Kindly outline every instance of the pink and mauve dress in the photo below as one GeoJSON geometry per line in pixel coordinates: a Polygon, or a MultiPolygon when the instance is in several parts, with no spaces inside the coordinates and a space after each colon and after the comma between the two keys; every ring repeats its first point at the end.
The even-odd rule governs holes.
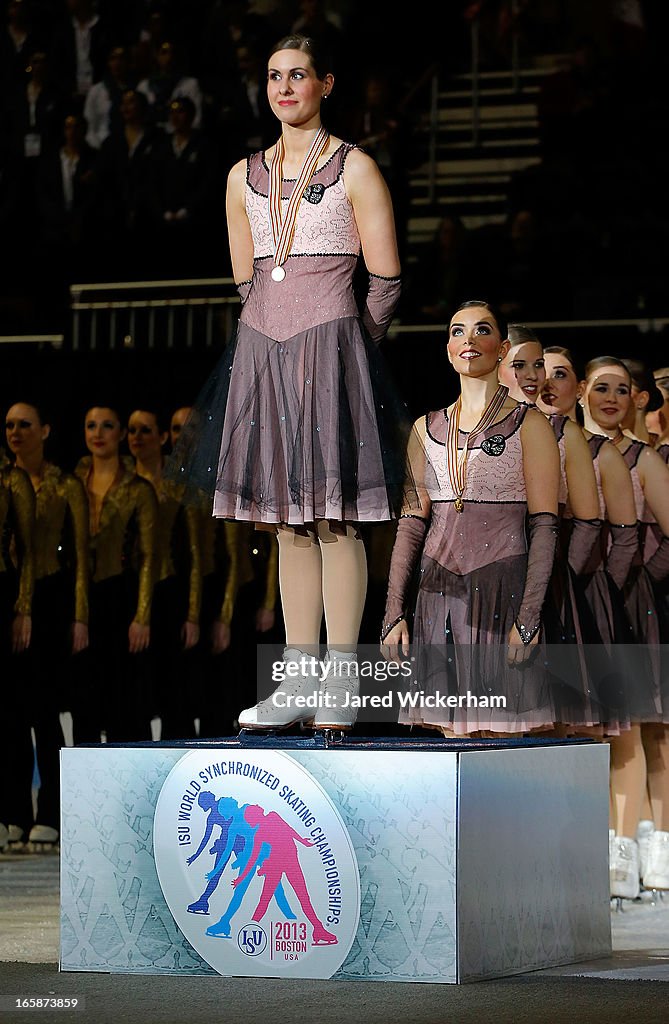
{"type": "MultiPolygon", "coordinates": [[[[426,699],[400,713],[400,722],[449,728],[458,735],[478,731],[517,733],[549,727],[558,722],[583,720],[583,702],[549,675],[541,642],[528,663],[520,669],[507,666],[507,642],[523,598],[528,563],[527,506],[520,429],[529,407],[521,404],[475,439],[468,458],[463,513],[456,513],[446,459],[447,415],[445,409],[426,416],[425,456],[427,489],[431,500],[431,513],[420,564],[412,640],[415,659],[415,686],[427,696],[504,696],[507,710],[463,706],[455,711],[431,706],[426,699]]],[[[467,437],[461,430],[460,448],[467,437]]]]}
{"type": "MultiPolygon", "coordinates": [[[[399,297],[400,279],[371,276],[365,312],[361,315],[352,284],[362,247],[353,211],[344,186],[344,165],[351,146],[344,142],[312,177],[299,208],[291,252],[284,265],[287,274],[282,282],[272,280],[274,246],[268,213],[268,168],[262,152],[247,161],[246,206],[254,244],[253,276],[244,299],[237,334],[199,398],[176,451],[177,475],[213,495],[213,516],[269,524],[305,524],[319,520],[369,522],[393,519],[406,497],[406,447],[412,423],[374,341],[382,337],[399,297]]],[[[284,178],[281,198],[287,202],[295,182],[284,178]]]]}
{"type": "Polygon", "coordinates": [[[662,638],[655,589],[645,566],[657,550],[661,536],[658,530],[656,521],[646,501],[638,470],[638,461],[646,445],[640,441],[632,441],[622,454],[631,475],[640,534],[640,548],[625,589],[625,604],[637,642],[646,646],[651,671],[638,677],[637,690],[648,693],[649,709],[645,715],[639,716],[637,720],[648,722],[660,721],[669,722],[669,685],[663,677],[661,644],[662,638]]]}

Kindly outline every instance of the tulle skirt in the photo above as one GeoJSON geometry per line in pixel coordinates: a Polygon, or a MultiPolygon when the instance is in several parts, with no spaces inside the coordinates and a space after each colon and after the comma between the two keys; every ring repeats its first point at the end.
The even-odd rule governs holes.
{"type": "Polygon", "coordinates": [[[400,720],[406,724],[434,725],[462,734],[481,731],[516,734],[553,727],[558,722],[587,722],[592,712],[583,694],[580,676],[574,681],[567,672],[558,675],[550,669],[547,648],[542,637],[523,664],[514,667],[508,664],[508,639],[522,599],[528,558],[520,554],[488,564],[461,576],[441,566],[427,565],[423,558],[422,577],[429,580],[429,588],[420,586],[415,612],[412,654],[414,658],[413,699],[401,713],[400,720]],[[450,697],[451,706],[444,707],[450,697]]]}
{"type": "Polygon", "coordinates": [[[200,393],[171,458],[167,473],[185,485],[187,493],[205,495],[215,516],[261,523],[303,524],[322,519],[357,522],[394,519],[403,503],[418,507],[405,459],[412,421],[380,353],[367,336],[358,317],[344,317],[306,330],[279,343],[240,321],[235,337],[200,393]]]}

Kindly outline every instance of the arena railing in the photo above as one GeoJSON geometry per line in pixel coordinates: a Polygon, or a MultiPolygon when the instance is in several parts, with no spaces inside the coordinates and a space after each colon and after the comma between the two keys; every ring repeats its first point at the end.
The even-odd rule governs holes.
{"type": "MultiPolygon", "coordinates": [[[[151,350],[205,348],[223,348],[233,334],[239,310],[239,300],[232,277],[196,279],[73,284],[71,288],[72,321],[69,335],[36,335],[27,340],[50,342],[58,347],[69,346],[75,351],[102,351],[126,348],[151,350]]],[[[581,318],[525,321],[528,326],[540,332],[542,340],[547,344],[583,341],[584,348],[603,344],[596,337],[597,331],[608,331],[613,347],[617,338],[628,344],[629,334],[655,336],[669,327],[669,316],[646,315],[623,318],[581,318]]],[[[446,333],[447,323],[414,323],[397,319],[390,326],[389,341],[412,336],[421,341],[440,341],[446,333]]]]}
{"type": "Polygon", "coordinates": [[[57,349],[62,348],[66,337],[62,334],[16,334],[14,335],[0,335],[0,345],[38,345],[40,348],[47,345],[57,349]]]}
{"type": "Polygon", "coordinates": [[[176,348],[211,347],[221,344],[231,335],[239,301],[233,279],[226,277],[195,279],[147,281],[79,283],[70,286],[72,319],[71,328],[72,349],[92,351],[122,348],[176,348]]]}

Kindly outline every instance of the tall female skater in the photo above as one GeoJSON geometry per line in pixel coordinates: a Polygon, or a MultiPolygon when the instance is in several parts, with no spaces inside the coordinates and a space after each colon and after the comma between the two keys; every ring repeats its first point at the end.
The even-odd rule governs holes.
{"type": "Polygon", "coordinates": [[[391,657],[408,653],[411,578],[420,555],[420,580],[414,620],[413,639],[420,686],[453,696],[494,694],[506,699],[506,710],[488,710],[485,703],[471,710],[450,711],[416,705],[405,720],[438,728],[448,734],[519,733],[578,718],[576,709],[562,706],[531,650],[540,640],[543,604],[552,570],[558,523],[559,452],[553,430],[542,414],[510,398],[506,387],[499,384],[498,369],[508,349],[506,326],[486,301],[469,301],[457,310],[449,323],[448,357],[460,379],[460,395],[451,407],[427,415],[415,424],[422,441],[413,472],[424,487],[420,515],[402,515],[392,556],[385,619],[381,638],[391,657]],[[529,513],[529,545],[524,526],[529,513]]]}
{"type": "MultiPolygon", "coordinates": [[[[175,455],[186,478],[214,492],[214,516],[274,525],[278,532],[280,589],[286,632],[286,658],[300,661],[300,652],[317,652],[324,611],[332,671],[325,685],[331,707],[317,709],[315,727],[349,728],[356,714],[344,705],[344,692],[358,692],[353,665],[367,582],[365,549],[356,524],[392,519],[404,478],[403,456],[410,427],[404,407],[387,384],[375,345],[385,334],[400,293],[400,269],[390,194],[375,162],[358,149],[328,134],[321,121],[321,106],[331,94],[335,79],[312,39],[296,35],[280,40],[269,57],[267,88],[270,105],[282,128],[277,144],[233,166],[228,178],[227,213],[233,271],[243,302],[237,338],[186,424],[175,455]],[[353,278],[360,251],[369,274],[367,300],[361,315],[353,290],[353,278]]],[[[270,699],[240,713],[239,724],[248,729],[284,727],[314,715],[311,710],[278,707],[270,699]]],[[[297,691],[309,695],[319,690],[317,676],[305,669],[294,682],[297,691]]]]}

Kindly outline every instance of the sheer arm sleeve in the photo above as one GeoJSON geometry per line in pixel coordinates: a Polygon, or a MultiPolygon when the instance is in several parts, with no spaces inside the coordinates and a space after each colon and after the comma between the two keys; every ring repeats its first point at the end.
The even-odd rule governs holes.
{"type": "Polygon", "coordinates": [[[413,515],[404,515],[399,519],[395,541],[391,557],[386,605],[381,635],[383,641],[392,628],[408,614],[407,604],[412,577],[422,548],[428,524],[426,519],[413,515]]]}
{"type": "Polygon", "coordinates": [[[529,539],[528,562],[524,591],[516,624],[519,633],[523,643],[529,643],[539,630],[541,623],[541,613],[554,562],[558,525],[558,518],[554,513],[540,512],[529,515],[529,539]]]}
{"type": "Polygon", "coordinates": [[[628,525],[622,524],[609,524],[609,531],[611,542],[606,561],[606,572],[618,589],[622,590],[626,582],[632,567],[635,556],[639,549],[639,536],[637,522],[628,525]]]}
{"type": "Polygon", "coordinates": [[[243,306],[247,298],[251,288],[252,282],[251,278],[236,285],[236,289],[241,299],[242,306],[243,306]]]}
{"type": "Polygon", "coordinates": [[[365,305],[362,316],[363,323],[372,340],[377,344],[382,341],[392,320],[393,315],[399,301],[401,290],[401,277],[386,278],[370,273],[369,278],[369,287],[365,305]]]}
{"type": "Polygon", "coordinates": [[[655,553],[648,561],[646,567],[649,575],[655,583],[663,583],[669,576],[669,537],[663,535],[658,548],[655,553]]]}
{"type": "Polygon", "coordinates": [[[577,576],[582,574],[587,564],[594,547],[599,538],[602,526],[602,519],[583,519],[573,518],[568,550],[568,565],[577,576]]]}

